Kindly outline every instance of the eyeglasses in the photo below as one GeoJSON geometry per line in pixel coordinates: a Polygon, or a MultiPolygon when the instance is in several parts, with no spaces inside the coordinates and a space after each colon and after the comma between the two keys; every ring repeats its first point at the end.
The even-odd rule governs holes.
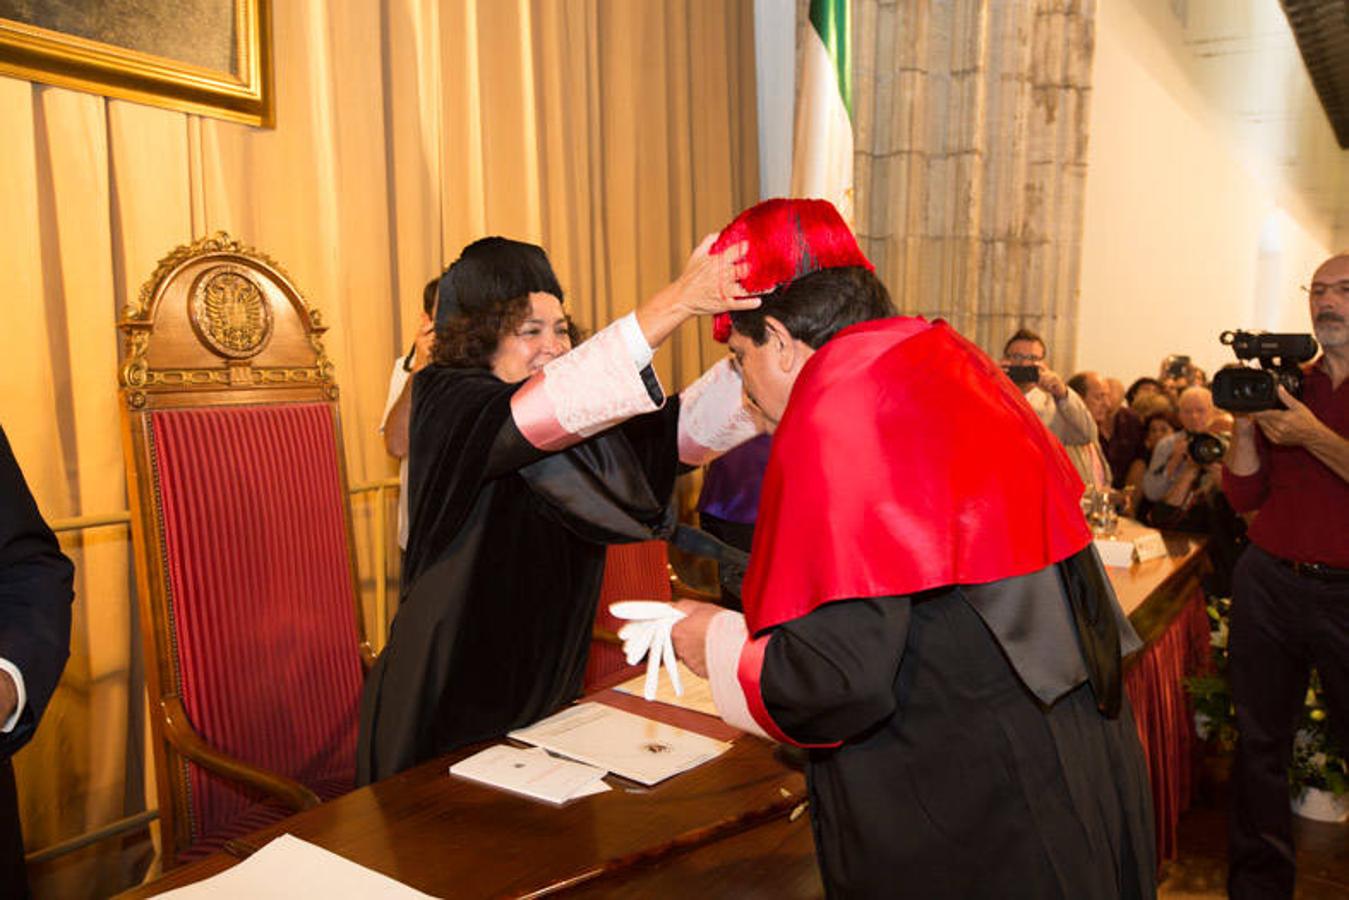
{"type": "Polygon", "coordinates": [[[1315,298],[1323,296],[1328,292],[1332,291],[1342,299],[1349,299],[1349,278],[1331,284],[1319,282],[1314,282],[1309,286],[1302,286],[1301,290],[1315,298]]]}
{"type": "Polygon", "coordinates": [[[1042,355],[1036,355],[1017,353],[1007,353],[1006,358],[1013,363],[1026,364],[1033,364],[1043,362],[1045,357],[1042,355]]]}

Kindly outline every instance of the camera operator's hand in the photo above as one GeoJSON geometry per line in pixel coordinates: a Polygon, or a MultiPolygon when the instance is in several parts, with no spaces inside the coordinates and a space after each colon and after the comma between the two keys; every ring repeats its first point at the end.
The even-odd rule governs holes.
{"type": "Polygon", "coordinates": [[[1039,388],[1049,394],[1057,401],[1065,398],[1068,389],[1065,383],[1058,374],[1042,364],[1039,364],[1040,376],[1037,384],[1039,388]]]}
{"type": "Polygon", "coordinates": [[[1261,430],[1272,443],[1288,446],[1307,446],[1325,435],[1329,430],[1307,407],[1288,393],[1281,384],[1277,389],[1279,398],[1288,409],[1284,410],[1271,410],[1255,413],[1254,418],[1261,430]]]}
{"type": "Polygon", "coordinates": [[[1189,441],[1182,433],[1179,438],[1175,439],[1172,448],[1171,454],[1166,464],[1165,473],[1168,479],[1174,478],[1183,465],[1190,462],[1188,452],[1189,441]]]}
{"type": "Polygon", "coordinates": [[[426,367],[430,363],[435,336],[435,324],[424,311],[420,317],[418,330],[414,343],[413,361],[410,370],[415,373],[426,367]]]}

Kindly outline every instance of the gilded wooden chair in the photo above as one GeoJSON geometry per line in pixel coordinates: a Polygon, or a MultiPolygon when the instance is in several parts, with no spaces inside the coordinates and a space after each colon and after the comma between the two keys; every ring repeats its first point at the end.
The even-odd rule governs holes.
{"type": "Polygon", "coordinates": [[[350,789],[354,783],[357,716],[363,675],[372,657],[362,631],[336,384],[322,344],[321,319],[275,262],[222,234],[174,250],[159,265],[119,324],[125,340],[120,393],[135,559],[165,868],[208,854],[232,838],[350,789]]]}

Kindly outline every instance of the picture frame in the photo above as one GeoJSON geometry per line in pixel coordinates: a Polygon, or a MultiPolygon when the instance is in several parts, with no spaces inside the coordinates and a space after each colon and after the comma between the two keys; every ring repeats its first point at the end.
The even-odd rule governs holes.
{"type": "Polygon", "coordinates": [[[274,127],[274,105],[271,0],[125,0],[103,4],[58,3],[42,4],[21,0],[0,0],[0,74],[259,127],[274,127]]]}

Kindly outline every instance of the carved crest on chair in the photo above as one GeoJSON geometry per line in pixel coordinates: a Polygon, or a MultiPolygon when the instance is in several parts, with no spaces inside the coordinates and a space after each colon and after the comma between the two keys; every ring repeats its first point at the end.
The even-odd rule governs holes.
{"type": "Polygon", "coordinates": [[[266,389],[288,386],[318,386],[327,399],[336,399],[337,390],[320,334],[325,330],[319,311],[310,305],[281,266],[265,254],[238,241],[222,231],[211,236],[177,248],[162,259],[133,302],[127,304],[120,327],[126,338],[121,380],[130,408],[144,408],[150,392],[250,387],[266,389]]]}
{"type": "Polygon", "coordinates": [[[271,306],[266,301],[261,289],[244,268],[236,265],[224,264],[209,270],[198,278],[192,290],[190,316],[195,330],[204,343],[222,356],[230,358],[248,358],[257,354],[271,336],[273,320],[271,306]]]}

